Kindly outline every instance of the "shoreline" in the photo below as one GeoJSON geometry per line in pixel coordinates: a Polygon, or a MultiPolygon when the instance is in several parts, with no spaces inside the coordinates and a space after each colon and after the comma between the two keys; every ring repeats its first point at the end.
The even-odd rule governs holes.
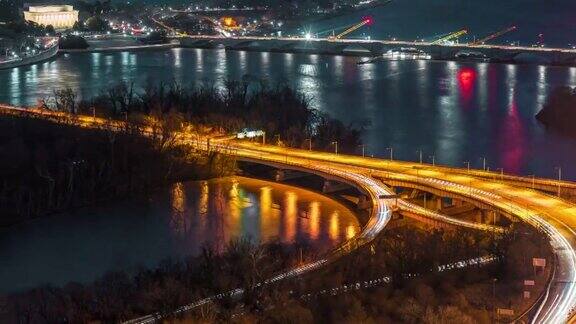
{"type": "Polygon", "coordinates": [[[3,62],[0,62],[0,70],[15,68],[41,63],[52,59],[58,56],[60,50],[58,45],[54,45],[54,46],[47,50],[36,55],[28,57],[25,57],[19,60],[3,62]]]}

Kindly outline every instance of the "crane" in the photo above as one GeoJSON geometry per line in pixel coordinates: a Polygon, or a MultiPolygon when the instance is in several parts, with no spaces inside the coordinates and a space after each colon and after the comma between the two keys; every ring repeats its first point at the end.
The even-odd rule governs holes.
{"type": "Polygon", "coordinates": [[[517,27],[516,26],[512,26],[505,29],[499,31],[495,33],[489,35],[472,43],[472,45],[479,45],[484,44],[489,41],[496,38],[513,31],[517,29],[517,27]]]}
{"type": "Polygon", "coordinates": [[[334,36],[327,37],[331,40],[337,40],[342,38],[366,25],[369,25],[373,23],[373,19],[370,17],[365,17],[361,22],[354,25],[348,28],[344,31],[334,36]]]}
{"type": "Polygon", "coordinates": [[[436,40],[430,43],[433,45],[441,44],[450,40],[458,38],[468,33],[469,32],[465,29],[463,29],[449,34],[436,40]]]}

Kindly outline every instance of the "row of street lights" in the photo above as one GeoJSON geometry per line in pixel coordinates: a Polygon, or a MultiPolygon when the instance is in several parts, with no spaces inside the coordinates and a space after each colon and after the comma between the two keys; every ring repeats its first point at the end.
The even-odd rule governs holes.
{"type": "MultiPolygon", "coordinates": [[[[561,186],[560,182],[562,181],[562,167],[559,166],[554,168],[558,175],[558,179],[557,196],[560,197],[561,195],[561,186]]],[[[482,169],[484,171],[490,171],[490,169],[487,165],[487,161],[486,157],[480,157],[483,166],[482,169]]],[[[418,155],[419,163],[423,165],[423,151],[424,150],[420,149],[415,151],[418,155]]],[[[394,147],[387,147],[386,150],[390,153],[389,158],[392,162],[394,158],[394,147]]],[[[366,144],[359,145],[362,151],[362,157],[366,157],[366,144]]],[[[312,139],[310,138],[305,139],[305,143],[308,142],[308,147],[309,151],[312,151],[312,139]]],[[[500,171],[500,177],[502,182],[504,179],[504,168],[496,168],[497,171],[500,171]]],[[[338,141],[334,141],[330,143],[334,146],[335,150],[335,154],[338,155],[338,141]]],[[[465,161],[463,162],[466,167],[468,172],[470,172],[471,166],[471,161],[465,161]]],[[[535,174],[528,175],[532,178],[532,189],[535,189],[535,174]]],[[[435,155],[430,155],[431,162],[434,167],[436,164],[436,159],[435,155]]],[[[278,143],[280,143],[280,135],[278,134],[274,136],[278,138],[278,143]]],[[[265,144],[265,132],[263,138],[263,144],[265,144]]]]}

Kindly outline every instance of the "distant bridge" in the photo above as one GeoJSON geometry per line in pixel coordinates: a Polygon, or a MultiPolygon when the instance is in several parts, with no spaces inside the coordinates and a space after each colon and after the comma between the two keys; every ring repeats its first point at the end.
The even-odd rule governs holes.
{"type": "Polygon", "coordinates": [[[494,62],[527,63],[536,63],[558,65],[576,65],[576,49],[540,47],[476,44],[444,44],[436,42],[422,42],[387,40],[340,39],[334,38],[269,37],[245,36],[226,37],[199,35],[195,36],[191,35],[178,37],[182,47],[199,48],[225,48],[231,50],[241,50],[275,52],[303,53],[340,55],[375,56],[381,55],[392,49],[405,48],[415,48],[430,54],[433,60],[453,60],[458,52],[468,52],[481,53],[494,62]]]}

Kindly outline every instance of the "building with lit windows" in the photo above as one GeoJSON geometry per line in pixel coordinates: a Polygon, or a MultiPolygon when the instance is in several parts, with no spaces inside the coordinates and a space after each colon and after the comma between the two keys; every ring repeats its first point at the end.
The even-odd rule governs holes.
{"type": "Polygon", "coordinates": [[[38,24],[46,26],[50,25],[57,29],[65,29],[72,28],[78,20],[78,11],[74,10],[73,6],[67,5],[52,5],[48,6],[30,6],[28,10],[23,12],[25,20],[37,23],[38,24]]]}

